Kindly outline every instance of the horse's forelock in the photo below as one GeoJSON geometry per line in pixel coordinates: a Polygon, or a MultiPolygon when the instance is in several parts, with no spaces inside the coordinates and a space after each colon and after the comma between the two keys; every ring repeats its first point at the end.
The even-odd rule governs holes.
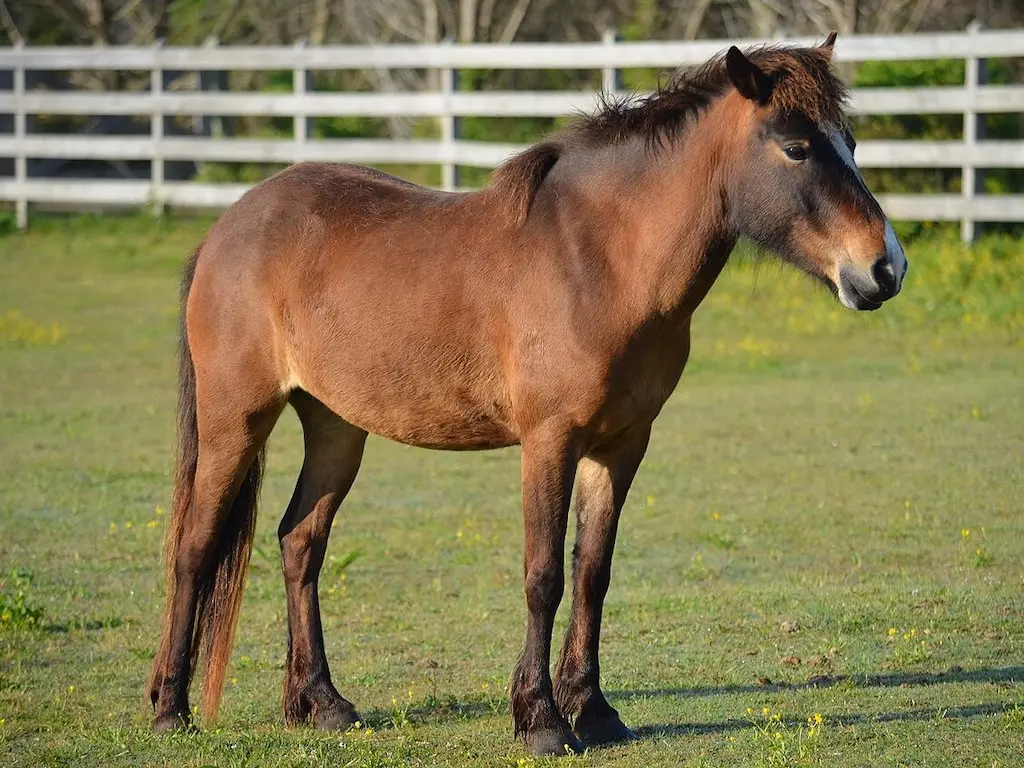
{"type": "Polygon", "coordinates": [[[822,129],[834,130],[845,123],[849,90],[831,69],[828,57],[819,48],[798,48],[766,46],[746,52],[749,59],[773,79],[773,91],[768,105],[780,111],[800,111],[822,129]]]}

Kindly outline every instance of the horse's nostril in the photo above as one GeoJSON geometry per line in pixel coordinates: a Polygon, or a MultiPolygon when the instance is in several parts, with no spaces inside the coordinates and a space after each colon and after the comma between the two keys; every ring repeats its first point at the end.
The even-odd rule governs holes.
{"type": "Polygon", "coordinates": [[[877,259],[872,268],[872,275],[880,290],[887,298],[893,296],[897,292],[902,275],[898,275],[887,253],[877,259]]]}

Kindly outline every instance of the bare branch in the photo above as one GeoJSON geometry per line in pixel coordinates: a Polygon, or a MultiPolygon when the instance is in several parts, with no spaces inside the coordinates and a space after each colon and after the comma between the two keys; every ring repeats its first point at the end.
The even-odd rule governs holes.
{"type": "Polygon", "coordinates": [[[707,11],[711,4],[712,0],[696,0],[686,20],[682,33],[684,39],[692,40],[696,38],[699,33],[704,21],[707,11]]]}
{"type": "Polygon", "coordinates": [[[531,0],[517,0],[516,4],[511,12],[496,41],[496,42],[505,43],[511,42],[516,36],[531,4],[531,0]]]}
{"type": "Polygon", "coordinates": [[[328,0],[315,0],[313,23],[310,29],[309,36],[309,40],[312,45],[322,45],[325,41],[330,15],[328,0]]]}
{"type": "Polygon", "coordinates": [[[6,6],[4,0],[0,0],[0,23],[12,44],[24,43],[24,39],[6,6]]]}
{"type": "Polygon", "coordinates": [[[457,39],[463,43],[470,43],[474,41],[476,37],[476,28],[477,0],[459,0],[459,20],[457,34],[457,39]]]}

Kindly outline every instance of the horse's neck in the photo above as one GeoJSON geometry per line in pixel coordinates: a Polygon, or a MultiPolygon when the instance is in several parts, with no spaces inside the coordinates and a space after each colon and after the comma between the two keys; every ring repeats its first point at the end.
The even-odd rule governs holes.
{"type": "Polygon", "coordinates": [[[707,116],[695,124],[678,144],[639,154],[634,150],[632,160],[636,165],[630,170],[628,226],[633,237],[624,257],[627,269],[620,273],[638,308],[650,314],[673,315],[685,321],[707,294],[724,265],[737,239],[728,210],[729,169],[725,166],[736,154],[725,145],[729,141],[707,116]]]}

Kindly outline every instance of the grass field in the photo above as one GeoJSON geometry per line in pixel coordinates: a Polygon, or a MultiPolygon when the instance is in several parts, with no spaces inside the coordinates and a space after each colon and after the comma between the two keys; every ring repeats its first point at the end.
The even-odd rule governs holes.
{"type": "MultiPolygon", "coordinates": [[[[587,752],[570,763],[591,766],[1020,766],[1024,760],[1024,247],[1001,240],[969,254],[953,244],[915,244],[904,294],[877,314],[853,314],[790,269],[739,263],[729,268],[695,320],[695,349],[680,389],[666,407],[624,513],[604,631],[603,681],[613,703],[643,738],[637,744],[587,752]]],[[[41,222],[28,234],[0,238],[0,765],[351,766],[534,765],[512,736],[504,690],[523,636],[518,453],[444,454],[371,440],[360,478],[337,522],[322,583],[325,631],[335,682],[367,718],[363,730],[343,735],[282,728],[279,703],[287,630],[275,532],[300,464],[299,431],[289,414],[273,436],[253,561],[221,718],[195,735],[151,736],[141,693],[156,640],[163,589],[159,562],[168,496],[173,417],[176,272],[204,222],[128,218],[41,222]]]]}

